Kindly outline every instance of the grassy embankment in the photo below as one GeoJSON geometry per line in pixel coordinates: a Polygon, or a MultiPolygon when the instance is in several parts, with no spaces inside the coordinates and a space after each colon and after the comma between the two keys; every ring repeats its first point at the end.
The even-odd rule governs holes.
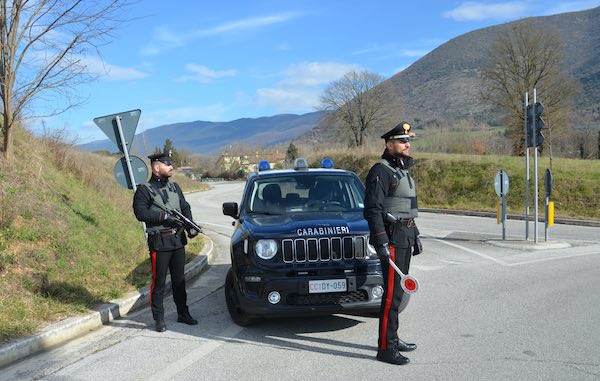
{"type": "MultiPolygon", "coordinates": [[[[56,139],[36,139],[26,133],[18,132],[15,147],[15,159],[10,165],[0,161],[0,342],[32,333],[55,321],[82,313],[97,305],[149,284],[150,265],[141,224],[134,218],[132,210],[132,191],[121,188],[114,179],[112,171],[117,158],[78,151],[56,139]]],[[[202,250],[203,239],[192,239],[187,247],[189,261],[202,250]]],[[[181,176],[176,178],[185,191],[199,190],[203,185],[181,176]]]]}
{"type": "MultiPolygon", "coordinates": [[[[509,174],[510,184],[507,200],[508,213],[524,214],[525,194],[525,157],[485,155],[435,154],[414,152],[413,156],[417,163],[413,172],[416,179],[420,208],[437,208],[495,212],[498,199],[494,189],[494,179],[498,170],[503,169],[509,174]]],[[[554,179],[553,191],[550,200],[555,201],[555,214],[556,218],[600,219],[600,160],[584,160],[553,158],[552,171],[554,179]]],[[[358,150],[333,150],[314,153],[310,156],[311,165],[319,165],[322,157],[332,157],[336,167],[353,170],[364,180],[371,166],[379,159],[381,152],[358,150]]],[[[550,165],[548,157],[542,157],[538,159],[539,193],[544,198],[544,172],[550,165]]],[[[533,214],[533,158],[530,158],[531,164],[530,209],[533,214]]],[[[540,197],[540,215],[543,215],[543,199],[540,197]]]]}

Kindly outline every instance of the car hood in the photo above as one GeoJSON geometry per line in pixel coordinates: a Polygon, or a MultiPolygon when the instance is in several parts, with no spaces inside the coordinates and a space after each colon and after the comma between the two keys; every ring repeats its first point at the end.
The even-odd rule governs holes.
{"type": "Polygon", "coordinates": [[[369,233],[368,225],[363,216],[362,210],[361,212],[317,213],[285,214],[286,215],[264,215],[246,216],[243,220],[244,227],[253,238],[313,238],[335,236],[358,235],[365,235],[369,233]]]}

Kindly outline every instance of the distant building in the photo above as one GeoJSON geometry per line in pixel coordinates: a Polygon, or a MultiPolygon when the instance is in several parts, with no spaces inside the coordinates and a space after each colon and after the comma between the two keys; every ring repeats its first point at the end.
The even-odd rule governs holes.
{"type": "Polygon", "coordinates": [[[189,166],[182,166],[177,168],[177,170],[181,172],[185,175],[193,180],[197,180],[199,181],[201,180],[201,176],[193,173],[193,167],[189,166]]]}
{"type": "Polygon", "coordinates": [[[279,167],[283,168],[285,160],[285,153],[277,151],[257,151],[253,154],[248,154],[238,155],[226,152],[222,152],[217,162],[217,168],[222,172],[234,173],[241,170],[245,173],[248,173],[257,171],[258,163],[263,160],[269,161],[271,168],[279,167]]]}

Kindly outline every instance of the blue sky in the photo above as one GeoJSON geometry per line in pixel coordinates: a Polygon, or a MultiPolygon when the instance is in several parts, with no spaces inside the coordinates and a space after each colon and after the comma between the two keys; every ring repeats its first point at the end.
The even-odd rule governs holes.
{"type": "MultiPolygon", "coordinates": [[[[352,69],[373,71],[387,78],[404,69],[444,42],[469,31],[526,17],[547,15],[592,8],[600,5],[600,0],[572,1],[435,1],[365,0],[323,1],[257,1],[139,0],[126,15],[131,21],[122,25],[114,34],[114,41],[101,48],[102,63],[95,57],[88,57],[89,67],[101,76],[95,82],[79,86],[78,92],[88,100],[83,106],[45,120],[46,129],[63,129],[80,143],[106,138],[92,118],[140,108],[143,112],[136,132],[166,124],[199,120],[228,121],[240,118],[268,116],[283,113],[305,113],[315,111],[320,94],[327,85],[352,69]]],[[[40,120],[32,122],[34,131],[41,131],[40,120]]]]}

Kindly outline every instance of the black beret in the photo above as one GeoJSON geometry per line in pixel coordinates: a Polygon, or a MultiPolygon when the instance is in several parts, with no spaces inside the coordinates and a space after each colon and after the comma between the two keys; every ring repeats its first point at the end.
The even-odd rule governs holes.
{"type": "Polygon", "coordinates": [[[392,129],[381,136],[381,138],[387,141],[393,139],[408,139],[413,137],[414,133],[410,133],[411,127],[407,122],[401,122],[392,129]]]}

